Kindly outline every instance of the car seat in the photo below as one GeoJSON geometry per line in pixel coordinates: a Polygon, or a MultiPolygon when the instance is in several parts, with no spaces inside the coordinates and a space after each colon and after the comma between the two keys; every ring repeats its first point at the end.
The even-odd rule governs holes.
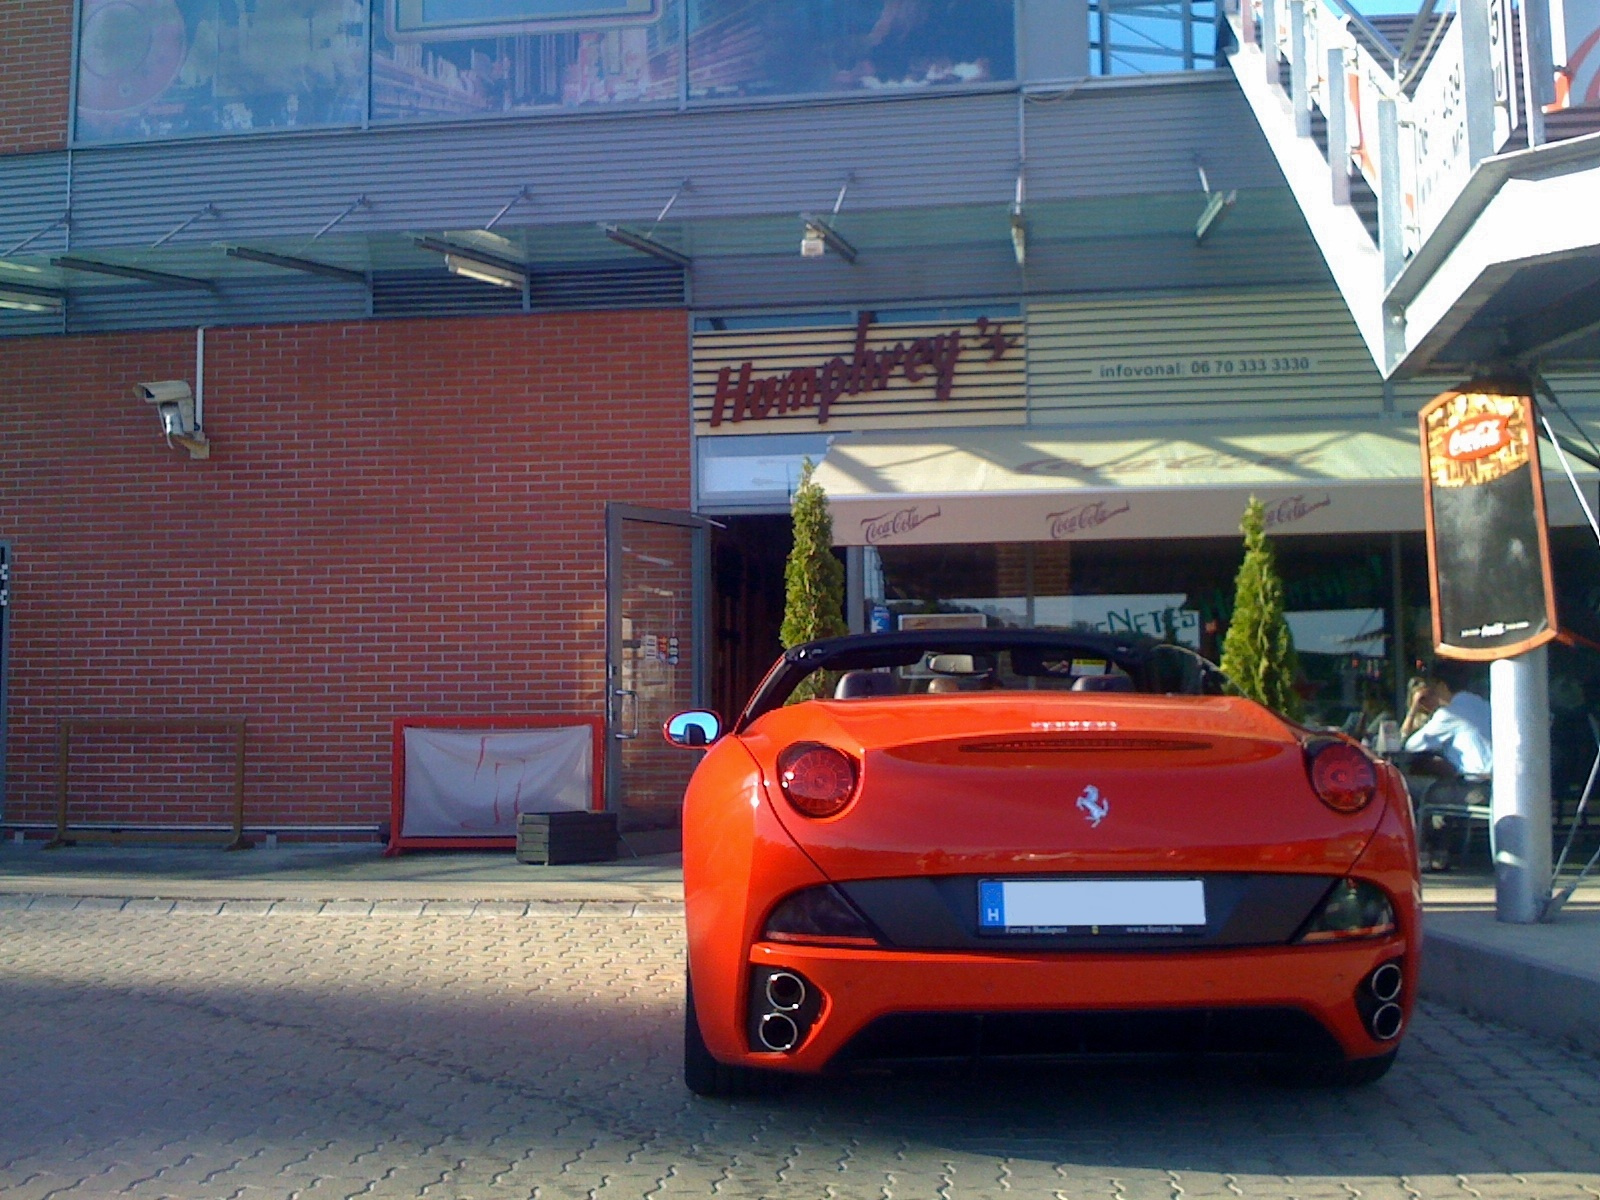
{"type": "Polygon", "coordinates": [[[887,672],[864,670],[853,670],[843,674],[837,683],[834,695],[834,699],[847,699],[891,695],[895,694],[895,683],[892,674],[887,672]]]}

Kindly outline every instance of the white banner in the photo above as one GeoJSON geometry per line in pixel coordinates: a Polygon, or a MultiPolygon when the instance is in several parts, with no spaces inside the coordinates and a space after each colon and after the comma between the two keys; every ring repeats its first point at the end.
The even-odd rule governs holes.
{"type": "Polygon", "coordinates": [[[593,796],[593,731],[588,725],[539,729],[446,729],[414,726],[405,728],[403,837],[516,837],[518,813],[590,809],[593,796]]]}

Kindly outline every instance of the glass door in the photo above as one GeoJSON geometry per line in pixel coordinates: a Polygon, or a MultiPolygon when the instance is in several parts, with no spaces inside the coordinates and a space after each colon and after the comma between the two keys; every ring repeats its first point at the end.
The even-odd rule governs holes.
{"type": "Polygon", "coordinates": [[[691,514],[614,504],[607,506],[607,808],[618,813],[622,833],[660,832],[660,838],[635,838],[636,848],[648,844],[652,850],[675,846],[685,785],[701,756],[667,745],[660,732],[663,722],[674,713],[703,704],[706,660],[704,581],[708,575],[707,522],[691,514]]]}

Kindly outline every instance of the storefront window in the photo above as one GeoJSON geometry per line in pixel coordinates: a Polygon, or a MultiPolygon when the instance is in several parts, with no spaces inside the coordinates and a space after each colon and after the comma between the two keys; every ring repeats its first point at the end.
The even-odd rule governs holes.
{"type": "Polygon", "coordinates": [[[682,70],[682,12],[679,0],[376,0],[371,114],[375,121],[398,121],[434,117],[461,118],[550,108],[677,101],[682,70]]]}
{"type": "Polygon", "coordinates": [[[80,22],[76,130],[79,141],[139,140],[175,136],[353,124],[361,122],[366,102],[367,0],[84,0],[80,22]]]}
{"type": "Polygon", "coordinates": [[[692,99],[801,95],[831,92],[907,90],[1009,80],[1015,77],[1014,0],[810,0],[689,0],[689,94],[692,99]]]}
{"type": "MultiPolygon", "coordinates": [[[[1216,661],[1232,609],[1234,582],[1242,551],[1237,539],[1180,542],[1005,543],[990,545],[879,547],[867,551],[866,596],[879,618],[866,620],[866,628],[893,628],[937,614],[961,615],[991,627],[1024,625],[1096,628],[1106,632],[1141,633],[1187,645],[1216,661]]],[[[1391,553],[1388,537],[1280,538],[1276,544],[1290,626],[1300,655],[1302,691],[1311,723],[1362,729],[1396,704],[1396,663],[1391,640],[1393,597],[1391,553]]],[[[1420,598],[1426,623],[1426,579],[1420,568],[1421,536],[1407,537],[1405,557],[1416,564],[1405,590],[1407,610],[1420,598]]]]}

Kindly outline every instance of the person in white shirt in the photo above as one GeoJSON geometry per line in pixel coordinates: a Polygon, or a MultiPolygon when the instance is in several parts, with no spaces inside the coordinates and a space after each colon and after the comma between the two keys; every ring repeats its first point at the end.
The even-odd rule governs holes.
{"type": "MultiPolygon", "coordinates": [[[[1451,792],[1450,802],[1487,805],[1493,766],[1491,709],[1487,701],[1470,691],[1455,691],[1445,681],[1432,677],[1412,681],[1409,707],[1401,728],[1405,749],[1412,757],[1407,769],[1409,774],[1438,776],[1427,789],[1426,801],[1439,802],[1441,789],[1451,792]]],[[[1448,868],[1448,854],[1439,844],[1445,818],[1436,813],[1428,828],[1419,829],[1419,855],[1424,866],[1435,871],[1448,868]]]]}
{"type": "Polygon", "coordinates": [[[1406,751],[1415,754],[1433,754],[1444,760],[1452,770],[1438,773],[1486,780],[1492,773],[1491,707],[1484,699],[1469,691],[1454,691],[1442,679],[1430,678],[1413,682],[1411,702],[1401,730],[1406,751]]]}

